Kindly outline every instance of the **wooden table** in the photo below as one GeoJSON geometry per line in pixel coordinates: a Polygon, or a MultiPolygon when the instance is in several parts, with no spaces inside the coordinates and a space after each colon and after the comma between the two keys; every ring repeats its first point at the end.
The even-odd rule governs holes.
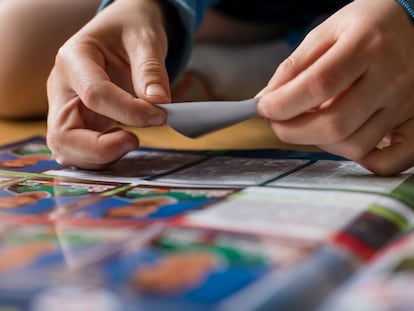
{"type": "MultiPolygon", "coordinates": [[[[260,118],[254,118],[252,119],[219,131],[204,136],[196,139],[190,139],[179,134],[167,126],[152,128],[135,129],[129,128],[140,137],[141,146],[162,148],[199,150],[208,149],[238,149],[271,148],[290,149],[310,151],[317,150],[314,146],[300,146],[284,144],[277,139],[266,122],[260,118]]],[[[39,121],[0,121],[0,143],[1,145],[30,137],[36,135],[46,136],[46,121],[43,120],[39,121]]]]}

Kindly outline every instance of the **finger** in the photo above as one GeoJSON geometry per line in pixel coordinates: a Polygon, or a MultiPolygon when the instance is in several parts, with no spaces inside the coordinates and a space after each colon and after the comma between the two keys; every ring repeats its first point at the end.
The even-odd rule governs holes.
{"type": "Polygon", "coordinates": [[[134,41],[135,44],[127,45],[127,51],[131,64],[132,78],[134,89],[138,97],[146,100],[152,103],[165,103],[171,101],[168,75],[165,64],[165,60],[167,52],[166,45],[167,47],[164,31],[157,25],[158,30],[148,29],[142,30],[139,34],[134,33],[129,41],[134,41]]]}
{"type": "MultiPolygon", "coordinates": [[[[111,82],[105,70],[105,63],[103,54],[94,47],[87,45],[81,45],[67,50],[63,49],[58,55],[56,63],[57,67],[65,68],[65,76],[69,82],[67,87],[73,89],[73,92],[79,96],[85,106],[97,113],[127,125],[142,127],[153,125],[161,125],[165,123],[166,117],[165,112],[144,100],[133,97],[131,94],[111,82]]],[[[58,97],[61,90],[59,86],[54,94],[58,97]]]]}
{"type": "Polygon", "coordinates": [[[307,34],[304,39],[296,49],[291,54],[288,58],[279,65],[275,73],[268,83],[265,92],[273,90],[297,76],[301,72],[308,68],[312,64],[322,55],[326,53],[334,44],[337,38],[331,30],[326,27],[330,25],[325,22],[320,25],[307,34]]]}
{"type": "Polygon", "coordinates": [[[324,150],[347,158],[358,162],[365,158],[366,156],[375,151],[385,136],[398,126],[397,120],[390,120],[390,111],[384,109],[374,114],[371,118],[352,135],[339,143],[328,145],[319,145],[320,148],[324,150]]]}
{"type": "Polygon", "coordinates": [[[391,134],[391,139],[389,145],[381,149],[377,148],[370,153],[358,160],[357,161],[358,163],[375,173],[382,176],[389,176],[397,174],[414,166],[414,120],[413,118],[411,118],[392,133],[391,134]]]}
{"type": "Polygon", "coordinates": [[[258,105],[258,111],[262,116],[272,120],[282,121],[290,119],[310,110],[315,109],[331,98],[342,93],[364,74],[368,65],[366,61],[364,62],[360,56],[358,46],[350,43],[346,38],[338,41],[324,54],[313,63],[306,69],[292,79],[275,90],[267,92],[261,96],[258,105]],[[349,55],[353,55],[352,59],[349,55]]]}
{"type": "MultiPolygon", "coordinates": [[[[119,129],[114,129],[115,122],[87,110],[78,97],[71,99],[72,93],[63,90],[59,95],[58,99],[61,100],[50,106],[48,117],[47,143],[57,161],[65,165],[74,165],[82,168],[97,169],[105,166],[120,158],[125,154],[138,146],[138,141],[135,135],[119,129]]],[[[61,78],[54,69],[51,74],[53,78],[48,85],[49,90],[54,83],[58,83],[61,78]]]]}
{"type": "Polygon", "coordinates": [[[275,133],[282,141],[294,144],[311,144],[315,145],[322,144],[333,144],[341,141],[350,136],[355,132],[383,106],[382,98],[377,98],[378,91],[376,82],[377,78],[374,74],[363,78],[359,80],[340,96],[326,103],[318,110],[303,114],[297,117],[287,121],[271,123],[271,127],[275,133]]]}
{"type": "Polygon", "coordinates": [[[117,125],[117,122],[104,116],[97,114],[85,107],[78,97],[72,99],[68,99],[58,110],[54,107],[49,115],[48,122],[49,123],[48,128],[58,131],[62,130],[62,131],[81,128],[84,129],[88,129],[101,132],[105,132],[111,129],[117,125]]]}
{"type": "MultiPolygon", "coordinates": [[[[74,166],[84,169],[100,169],[105,167],[124,156],[124,155],[138,147],[138,139],[133,133],[117,128],[115,128],[110,131],[105,133],[84,129],[73,129],[65,132],[61,137],[57,148],[51,148],[54,156],[57,161],[63,165],[74,166]]],[[[56,142],[53,141],[53,137],[48,137],[48,144],[57,146],[56,142]]]]}

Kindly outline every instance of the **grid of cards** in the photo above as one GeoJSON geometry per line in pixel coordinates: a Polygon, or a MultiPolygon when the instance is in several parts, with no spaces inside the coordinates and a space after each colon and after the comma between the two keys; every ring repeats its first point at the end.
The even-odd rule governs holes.
{"type": "Polygon", "coordinates": [[[53,160],[43,137],[35,137],[0,148],[0,309],[45,311],[58,310],[264,310],[280,308],[284,310],[314,310],[332,292],[390,241],[408,228],[414,219],[414,182],[410,171],[394,178],[374,177],[357,164],[323,153],[305,153],[271,150],[213,152],[141,149],[132,152],[106,170],[88,171],[62,166],[53,160]]]}

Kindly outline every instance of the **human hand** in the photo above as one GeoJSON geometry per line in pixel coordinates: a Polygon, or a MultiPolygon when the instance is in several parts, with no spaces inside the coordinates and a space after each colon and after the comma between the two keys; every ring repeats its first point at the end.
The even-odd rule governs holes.
{"type": "Polygon", "coordinates": [[[138,146],[138,139],[134,134],[116,126],[119,123],[131,126],[141,127],[163,125],[167,117],[164,111],[152,104],[171,102],[168,76],[164,63],[167,51],[167,40],[162,9],[158,1],[136,0],[117,0],[94,18],[82,29],[64,44],[57,54],[55,65],[48,80],[48,92],[49,108],[47,141],[55,159],[60,163],[90,169],[99,169],[115,161],[138,146]]]}
{"type": "Polygon", "coordinates": [[[282,141],[295,144],[315,144],[323,150],[354,160],[379,175],[392,175],[414,166],[414,25],[405,11],[395,0],[357,0],[337,12],[309,33],[297,49],[278,68],[266,87],[258,95],[260,99],[258,105],[259,114],[268,119],[274,132],[282,141]],[[383,148],[377,147],[383,139],[389,144],[383,148]]]}

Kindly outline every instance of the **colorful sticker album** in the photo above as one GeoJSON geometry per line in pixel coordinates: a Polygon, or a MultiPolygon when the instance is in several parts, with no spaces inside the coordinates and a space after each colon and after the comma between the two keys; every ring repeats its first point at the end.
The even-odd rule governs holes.
{"type": "Polygon", "coordinates": [[[90,171],[63,166],[54,161],[43,137],[34,137],[0,147],[0,310],[33,311],[66,310],[134,311],[147,310],[238,310],[242,311],[271,310],[325,311],[346,310],[414,310],[414,300],[409,289],[414,288],[414,240],[412,231],[414,220],[414,168],[393,177],[377,177],[354,162],[327,153],[278,150],[188,151],[141,148],[131,152],[106,170],[90,171]]]}

